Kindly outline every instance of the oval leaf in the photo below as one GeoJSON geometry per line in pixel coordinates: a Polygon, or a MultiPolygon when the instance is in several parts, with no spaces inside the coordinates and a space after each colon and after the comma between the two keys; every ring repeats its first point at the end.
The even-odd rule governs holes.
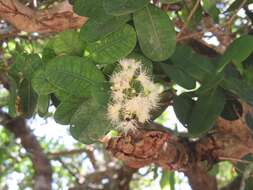
{"type": "Polygon", "coordinates": [[[89,60],[78,57],[72,56],[62,56],[53,59],[47,64],[45,73],[47,77],[48,81],[61,90],[66,91],[67,93],[82,97],[86,97],[90,95],[91,85],[94,89],[98,83],[104,82],[104,77],[101,71],[97,69],[95,65],[89,60]]]}
{"type": "Polygon", "coordinates": [[[92,101],[85,101],[78,109],[75,113],[71,120],[71,124],[73,125],[70,129],[70,131],[73,137],[82,142],[86,144],[90,144],[95,142],[98,141],[101,136],[105,135],[105,133],[109,131],[111,126],[109,122],[106,118],[105,109],[97,104],[96,102],[92,101]]]}
{"type": "Polygon", "coordinates": [[[168,15],[160,9],[152,5],[150,5],[135,13],[134,14],[134,21],[140,46],[144,54],[149,58],[154,61],[162,61],[167,59],[171,56],[174,51],[176,44],[176,37],[173,25],[172,24],[168,15]]]}
{"type": "Polygon", "coordinates": [[[85,25],[81,28],[80,35],[81,39],[87,42],[93,42],[98,40],[106,36],[119,29],[128,21],[130,17],[127,15],[128,16],[115,17],[107,16],[102,19],[89,19],[85,25]]]}
{"type": "Polygon", "coordinates": [[[221,113],[224,107],[225,101],[224,92],[220,89],[215,89],[211,91],[211,93],[206,94],[199,97],[197,102],[196,102],[191,114],[189,122],[189,128],[188,126],[189,133],[195,136],[197,136],[203,133],[208,131],[213,125],[215,120],[221,113]]]}
{"type": "Polygon", "coordinates": [[[18,110],[22,116],[23,116],[27,118],[33,117],[32,116],[35,111],[35,110],[37,103],[37,99],[38,97],[36,93],[33,89],[31,83],[31,82],[26,79],[24,79],[21,83],[19,87],[18,94],[20,98],[19,106],[18,110]]]}
{"type": "Polygon", "coordinates": [[[104,63],[113,63],[126,56],[133,50],[136,44],[136,34],[134,30],[131,26],[127,25],[126,25],[117,31],[112,33],[106,37],[100,40],[93,43],[88,44],[87,46],[87,50],[85,51],[85,55],[90,55],[95,62],[103,64],[104,63]]]}

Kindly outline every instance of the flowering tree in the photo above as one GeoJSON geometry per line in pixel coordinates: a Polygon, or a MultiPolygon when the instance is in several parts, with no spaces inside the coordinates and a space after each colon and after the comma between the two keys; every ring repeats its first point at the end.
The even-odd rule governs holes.
{"type": "MultiPolygon", "coordinates": [[[[68,125],[71,136],[81,143],[86,145],[95,144],[93,149],[77,149],[73,153],[86,152],[94,168],[99,170],[93,150],[101,150],[101,144],[106,149],[102,154],[114,156],[107,163],[114,162],[117,167],[112,168],[108,166],[107,170],[86,176],[84,181],[78,178],[78,185],[71,189],[129,189],[129,184],[134,174],[140,168],[154,164],[166,171],[179,171],[186,175],[193,190],[230,190],[234,189],[247,190],[252,189],[253,154],[253,122],[252,53],[253,49],[252,22],[252,0],[225,1],[199,0],[106,0],[36,1],[0,0],[0,14],[1,22],[0,37],[3,50],[0,51],[1,71],[0,77],[3,88],[8,91],[7,99],[0,112],[1,124],[21,140],[21,144],[30,155],[34,172],[33,189],[52,189],[52,169],[49,159],[70,153],[65,152],[45,154],[38,140],[26,124],[26,120],[38,115],[43,118],[53,117],[56,122],[62,125],[68,125]],[[222,161],[230,161],[236,169],[237,175],[231,183],[221,188],[217,177],[209,173],[222,161]],[[182,133],[171,127],[165,127],[158,122],[167,111],[167,107],[172,107],[176,115],[186,132],[182,133]],[[102,182],[105,176],[110,182],[102,182]],[[55,109],[52,114],[49,108],[55,109]],[[91,186],[97,184],[102,186],[91,186]]],[[[164,173],[161,184],[162,188],[172,182],[164,173]]]]}

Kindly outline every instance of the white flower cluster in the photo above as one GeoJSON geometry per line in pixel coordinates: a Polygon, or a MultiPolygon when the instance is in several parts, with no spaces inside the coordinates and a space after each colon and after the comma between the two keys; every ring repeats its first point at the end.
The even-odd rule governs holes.
{"type": "Polygon", "coordinates": [[[108,117],[112,124],[122,131],[126,133],[136,130],[138,122],[143,123],[147,122],[150,118],[150,111],[158,107],[159,99],[159,91],[157,87],[151,79],[148,74],[146,70],[141,63],[133,59],[124,59],[119,61],[120,67],[119,71],[115,72],[112,76],[110,81],[112,84],[112,97],[107,109],[108,113],[108,117]]]}

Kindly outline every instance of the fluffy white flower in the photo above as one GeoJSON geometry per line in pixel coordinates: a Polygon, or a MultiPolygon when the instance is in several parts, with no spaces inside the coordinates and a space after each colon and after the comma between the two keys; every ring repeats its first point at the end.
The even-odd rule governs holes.
{"type": "Polygon", "coordinates": [[[112,93],[111,101],[108,105],[108,117],[111,121],[114,126],[120,130],[126,133],[133,131],[137,129],[137,122],[146,123],[150,118],[150,114],[152,110],[158,108],[159,98],[159,91],[157,87],[151,79],[147,72],[143,67],[141,63],[133,59],[124,59],[119,61],[120,67],[119,71],[115,72],[112,76],[110,81],[112,85],[112,93]]]}
{"type": "Polygon", "coordinates": [[[125,71],[127,70],[131,72],[135,72],[139,67],[140,69],[140,64],[142,63],[133,59],[123,59],[119,61],[119,63],[123,70],[125,71]]]}
{"type": "Polygon", "coordinates": [[[131,131],[131,132],[135,132],[133,131],[137,130],[137,124],[135,120],[131,120],[127,121],[124,121],[120,122],[116,128],[117,128],[127,134],[127,133],[131,131]]]}
{"type": "Polygon", "coordinates": [[[143,123],[149,120],[150,118],[149,111],[150,113],[150,103],[147,97],[146,97],[136,96],[138,97],[133,97],[133,98],[125,102],[123,109],[125,110],[125,113],[129,113],[130,115],[134,117],[134,116],[138,118],[139,122],[143,123]]]}
{"type": "Polygon", "coordinates": [[[118,121],[119,123],[119,117],[121,108],[121,104],[120,104],[114,103],[116,104],[109,104],[107,110],[107,114],[111,121],[116,124],[118,121]]]}

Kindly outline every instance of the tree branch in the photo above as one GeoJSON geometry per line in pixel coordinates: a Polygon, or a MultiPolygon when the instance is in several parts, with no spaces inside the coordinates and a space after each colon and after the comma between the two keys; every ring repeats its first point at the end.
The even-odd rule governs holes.
{"type": "Polygon", "coordinates": [[[12,118],[7,114],[0,110],[0,124],[13,133],[16,137],[21,139],[21,143],[22,145],[26,150],[29,154],[30,157],[33,164],[33,167],[35,171],[34,180],[34,190],[51,190],[52,174],[52,169],[49,161],[46,155],[37,140],[35,136],[33,135],[31,130],[27,127],[24,119],[19,117],[17,118],[12,118]]]}
{"type": "MultiPolygon", "coordinates": [[[[216,163],[225,160],[219,158],[228,158],[239,159],[248,154],[253,153],[253,136],[245,121],[245,118],[247,114],[253,115],[252,107],[244,103],[243,104],[243,113],[242,117],[234,121],[230,121],[220,118],[217,119],[214,129],[204,136],[195,141],[189,140],[183,137],[173,137],[171,132],[164,130],[160,130],[152,128],[151,130],[141,130],[133,134],[123,135],[116,138],[107,139],[105,138],[101,141],[103,141],[108,151],[112,153],[116,157],[121,160],[127,165],[134,168],[139,168],[154,163],[165,169],[181,171],[185,172],[189,177],[194,190],[203,189],[198,187],[205,187],[206,190],[217,190],[216,181],[212,177],[208,176],[207,171],[201,167],[203,161],[205,161],[211,166],[216,163]],[[199,180],[199,176],[203,176],[203,180],[199,180]]],[[[152,122],[150,125],[154,125],[152,122]]]]}
{"type": "Polygon", "coordinates": [[[45,10],[36,11],[24,5],[17,0],[0,0],[0,18],[1,18],[7,21],[17,28],[17,29],[21,31],[32,32],[44,33],[57,32],[63,31],[67,29],[72,29],[79,28],[86,22],[87,18],[76,15],[73,11],[72,7],[67,0],[64,1],[51,9],[45,10]]]}
{"type": "Polygon", "coordinates": [[[191,166],[184,172],[187,177],[188,177],[190,186],[194,190],[204,190],[202,189],[209,190],[217,190],[217,182],[215,177],[214,176],[210,176],[206,170],[199,162],[198,164],[194,164],[191,166]]]}

